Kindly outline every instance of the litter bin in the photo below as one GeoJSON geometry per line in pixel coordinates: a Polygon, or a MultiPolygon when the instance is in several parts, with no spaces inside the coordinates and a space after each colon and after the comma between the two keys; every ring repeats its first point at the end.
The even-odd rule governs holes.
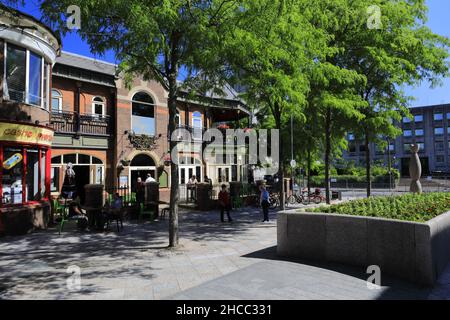
{"type": "Polygon", "coordinates": [[[340,191],[332,191],[332,200],[342,200],[342,192],[340,191]]]}
{"type": "Polygon", "coordinates": [[[197,199],[197,208],[202,211],[204,211],[211,210],[212,206],[212,202],[210,198],[211,190],[211,185],[208,183],[200,183],[196,185],[197,199]]]}
{"type": "Polygon", "coordinates": [[[149,209],[153,209],[155,213],[155,217],[158,217],[159,201],[159,183],[157,182],[146,182],[145,185],[145,207],[149,209]]]}

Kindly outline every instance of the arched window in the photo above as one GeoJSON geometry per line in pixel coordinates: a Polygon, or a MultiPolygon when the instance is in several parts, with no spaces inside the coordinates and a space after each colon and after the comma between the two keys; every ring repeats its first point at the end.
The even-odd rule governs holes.
{"type": "Polygon", "coordinates": [[[202,116],[200,112],[197,111],[192,114],[192,119],[193,135],[193,139],[202,139],[202,126],[203,128],[202,121],[202,116]]]}
{"type": "Polygon", "coordinates": [[[163,188],[167,188],[168,186],[168,173],[165,171],[163,171],[160,176],[159,179],[160,187],[163,188]]]}
{"type": "Polygon", "coordinates": [[[149,156],[145,154],[137,154],[132,160],[130,166],[135,167],[151,167],[155,166],[155,163],[153,159],[149,156]]]}
{"type": "Polygon", "coordinates": [[[155,127],[155,115],[154,104],[153,100],[150,95],[144,92],[138,92],[133,96],[132,101],[132,130],[137,134],[147,135],[154,136],[156,132],[155,127]]]}
{"type": "Polygon", "coordinates": [[[62,95],[58,90],[54,89],[52,89],[52,100],[51,108],[52,112],[62,112],[62,95]]]}
{"type": "Polygon", "coordinates": [[[92,114],[95,116],[100,117],[105,116],[105,102],[103,98],[99,97],[94,97],[92,103],[92,114]]]}

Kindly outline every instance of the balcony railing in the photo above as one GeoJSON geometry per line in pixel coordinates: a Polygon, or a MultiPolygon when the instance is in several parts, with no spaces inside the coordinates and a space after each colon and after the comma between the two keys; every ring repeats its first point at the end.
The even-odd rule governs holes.
{"type": "Polygon", "coordinates": [[[94,114],[81,114],[74,112],[56,112],[52,111],[50,124],[56,133],[80,135],[84,135],[107,136],[110,134],[109,128],[110,120],[110,116],[105,116],[94,114]]]}

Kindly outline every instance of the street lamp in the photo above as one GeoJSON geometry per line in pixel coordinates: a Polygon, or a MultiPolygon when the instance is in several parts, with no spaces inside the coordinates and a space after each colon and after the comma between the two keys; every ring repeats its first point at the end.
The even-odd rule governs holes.
{"type": "Polygon", "coordinates": [[[389,138],[387,138],[387,142],[388,156],[388,165],[389,183],[389,190],[391,194],[392,192],[392,180],[391,163],[391,157],[390,142],[389,138]]]}

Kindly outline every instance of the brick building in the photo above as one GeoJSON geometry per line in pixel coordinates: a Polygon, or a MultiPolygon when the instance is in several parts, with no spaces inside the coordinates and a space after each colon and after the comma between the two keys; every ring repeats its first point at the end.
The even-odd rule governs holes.
{"type": "Polygon", "coordinates": [[[52,100],[51,111],[51,125],[55,131],[55,136],[52,147],[52,158],[51,191],[56,194],[60,191],[64,177],[65,169],[68,163],[73,163],[76,176],[77,190],[83,201],[84,195],[84,184],[95,183],[109,185],[115,184],[111,164],[114,158],[115,115],[116,106],[115,65],[81,56],[64,52],[57,59],[53,71],[53,85],[51,93],[52,100]]]}
{"type": "MultiPolygon", "coordinates": [[[[139,176],[144,181],[149,174],[160,183],[160,199],[169,200],[170,168],[165,160],[170,159],[168,128],[169,113],[167,104],[168,90],[158,82],[152,80],[148,81],[136,76],[128,86],[123,79],[117,75],[117,66],[112,64],[69,53],[63,52],[56,62],[53,72],[53,80],[51,125],[55,131],[52,162],[52,192],[57,195],[61,187],[67,163],[73,163],[79,192],[82,196],[84,184],[99,183],[109,187],[115,186],[128,187],[133,191],[139,176]]],[[[179,185],[185,185],[191,176],[196,175],[199,181],[203,181],[205,176],[209,176],[216,183],[245,180],[246,174],[244,163],[245,146],[236,147],[242,154],[226,164],[220,162],[206,163],[202,157],[204,145],[202,141],[204,131],[209,128],[249,117],[249,112],[245,109],[245,105],[231,88],[226,88],[224,97],[208,93],[200,100],[189,99],[187,91],[182,90],[178,103],[178,127],[192,133],[193,152],[183,155],[179,169],[179,185]]]]}

